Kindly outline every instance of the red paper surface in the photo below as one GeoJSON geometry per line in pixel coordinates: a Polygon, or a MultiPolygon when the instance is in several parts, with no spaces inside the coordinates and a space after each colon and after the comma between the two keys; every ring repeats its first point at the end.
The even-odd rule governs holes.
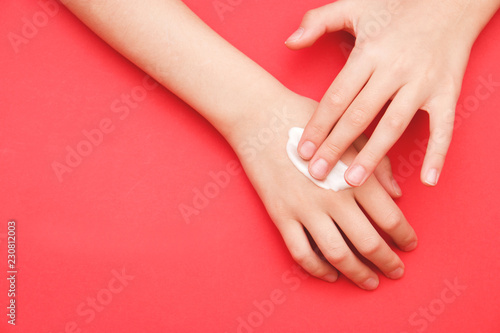
{"type": "MultiPolygon", "coordinates": [[[[499,176],[498,165],[500,86],[500,16],[496,15],[479,38],[472,52],[459,103],[454,138],[438,188],[427,188],[420,184],[419,173],[423,153],[420,142],[428,138],[428,119],[419,113],[406,133],[389,154],[405,196],[397,202],[417,232],[420,241],[418,249],[410,253],[398,253],[406,264],[405,278],[396,282],[383,277],[376,292],[362,291],[343,277],[333,285],[306,276],[293,262],[281,238],[244,173],[240,171],[200,213],[186,221],[179,212],[179,204],[191,204],[196,192],[211,182],[210,173],[233,167],[236,157],[226,142],[202,117],[164,88],[143,89],[145,74],[105,44],[60,4],[58,12],[48,16],[38,1],[4,1],[0,17],[0,97],[0,276],[0,332],[398,332],[500,332],[500,288],[497,280],[500,272],[499,176]],[[9,221],[16,220],[16,326],[8,325],[7,234],[9,221]],[[59,179],[52,163],[64,163],[70,150],[79,148],[88,154],[59,179]],[[124,94],[147,92],[142,100],[121,113],[112,112],[124,94]],[[487,97],[478,98],[478,88],[484,94],[484,80],[496,81],[487,97]],[[22,30],[31,22],[38,23],[35,31],[22,30]],[[27,40],[12,42],[13,35],[22,36],[27,40]]],[[[296,92],[319,99],[345,62],[345,53],[353,39],[344,33],[329,35],[307,50],[292,53],[282,42],[296,29],[305,11],[328,2],[318,0],[238,1],[220,0],[232,8],[220,16],[211,1],[188,0],[188,5],[220,34],[296,92]]]]}

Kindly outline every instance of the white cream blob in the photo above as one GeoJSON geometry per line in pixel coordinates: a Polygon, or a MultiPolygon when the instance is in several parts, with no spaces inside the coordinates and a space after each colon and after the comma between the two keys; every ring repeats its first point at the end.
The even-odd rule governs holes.
{"type": "Polygon", "coordinates": [[[314,179],[310,174],[308,170],[309,161],[302,160],[297,151],[298,144],[304,130],[304,129],[298,127],[294,127],[289,130],[289,139],[286,148],[288,156],[296,168],[305,176],[318,186],[325,189],[330,189],[337,192],[352,187],[344,180],[344,175],[348,167],[340,159],[328,175],[325,180],[321,181],[314,179]]]}

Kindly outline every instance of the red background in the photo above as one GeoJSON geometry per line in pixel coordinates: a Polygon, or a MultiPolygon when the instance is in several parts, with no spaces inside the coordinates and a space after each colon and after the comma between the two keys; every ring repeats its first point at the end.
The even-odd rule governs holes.
{"type": "MultiPolygon", "coordinates": [[[[221,171],[236,158],[229,146],[209,124],[170,92],[160,87],[154,89],[123,118],[111,111],[113,102],[142,84],[145,74],[105,44],[63,7],[44,23],[39,2],[26,0],[4,0],[0,17],[0,223],[1,275],[7,277],[7,221],[17,221],[17,326],[7,325],[8,286],[5,278],[0,279],[1,332],[300,332],[500,332],[500,289],[498,278],[500,272],[499,179],[498,162],[500,87],[494,87],[487,98],[476,98],[477,88],[484,92],[481,78],[500,82],[500,15],[494,17],[474,46],[459,103],[456,131],[438,188],[427,188],[420,184],[419,173],[423,153],[416,141],[428,138],[428,117],[420,113],[389,155],[405,196],[397,202],[419,235],[419,248],[411,253],[399,253],[406,265],[405,278],[394,282],[383,277],[376,292],[364,292],[342,277],[335,285],[302,276],[288,253],[281,238],[244,173],[232,177],[230,182],[188,225],[178,210],[179,204],[192,204],[195,189],[201,189],[212,180],[208,173],[221,171]],[[67,145],[74,148],[85,139],[83,132],[98,128],[102,119],[109,119],[113,129],[93,151],[59,181],[52,167],[53,161],[64,163],[67,145]],[[25,43],[13,47],[9,39],[13,33],[22,36],[23,26],[35,19],[40,25],[25,43]],[[122,283],[113,276],[123,270],[129,279],[122,283]],[[463,289],[451,290],[449,284],[457,283],[463,289]],[[95,310],[88,304],[97,298],[95,310]]],[[[295,91],[318,100],[346,60],[342,49],[353,41],[345,32],[322,38],[313,48],[298,52],[289,51],[282,43],[297,27],[306,10],[324,4],[324,0],[235,1],[220,0],[234,5],[220,19],[212,2],[189,0],[188,5],[221,35],[295,91]]]]}

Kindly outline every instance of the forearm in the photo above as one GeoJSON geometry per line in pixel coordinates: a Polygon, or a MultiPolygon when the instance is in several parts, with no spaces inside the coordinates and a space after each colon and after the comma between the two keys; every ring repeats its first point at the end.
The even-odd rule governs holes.
{"type": "Polygon", "coordinates": [[[141,1],[127,0],[77,0],[66,2],[66,6],[90,28],[115,49],[189,104],[207,119],[227,138],[231,136],[236,124],[244,124],[251,116],[254,120],[262,115],[255,114],[255,110],[267,111],[263,106],[271,106],[282,96],[288,92],[276,79],[232,46],[208,27],[179,0],[145,0],[141,1]]]}

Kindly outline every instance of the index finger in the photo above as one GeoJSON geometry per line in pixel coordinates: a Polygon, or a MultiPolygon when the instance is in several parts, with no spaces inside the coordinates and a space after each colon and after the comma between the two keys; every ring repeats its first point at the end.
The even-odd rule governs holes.
{"type": "Polygon", "coordinates": [[[372,66],[366,61],[358,62],[356,57],[351,55],[343,68],[337,76],[321,100],[317,108],[305,128],[298,145],[298,154],[305,160],[310,160],[316,152],[317,149],[327,137],[335,124],[352,102],[369,79],[372,72],[372,66]]]}
{"type": "MultiPolygon", "coordinates": [[[[345,113],[340,119],[330,134],[321,145],[311,160],[309,167],[310,175],[317,179],[321,180],[325,178],[340,158],[344,152],[367,127],[398,88],[397,83],[392,77],[375,73],[363,89],[351,104],[345,113]]],[[[355,186],[360,186],[369,175],[365,170],[355,173],[355,168],[351,168],[350,174],[356,180],[348,184],[355,186]]]]}

